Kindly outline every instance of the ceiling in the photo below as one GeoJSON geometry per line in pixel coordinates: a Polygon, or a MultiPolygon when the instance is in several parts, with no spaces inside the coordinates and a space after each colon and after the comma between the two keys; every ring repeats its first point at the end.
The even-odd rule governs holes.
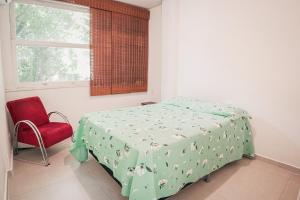
{"type": "Polygon", "coordinates": [[[148,9],[152,8],[161,4],[161,0],[116,0],[118,1],[134,5],[141,7],[147,8],[148,9]]]}

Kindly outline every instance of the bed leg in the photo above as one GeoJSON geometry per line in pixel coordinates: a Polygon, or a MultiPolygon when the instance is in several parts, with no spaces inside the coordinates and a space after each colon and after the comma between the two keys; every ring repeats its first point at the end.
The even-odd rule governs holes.
{"type": "Polygon", "coordinates": [[[209,174],[204,177],[204,181],[207,183],[209,183],[211,178],[210,179],[210,174],[209,174]]]}
{"type": "Polygon", "coordinates": [[[243,157],[249,159],[249,160],[253,160],[257,157],[254,155],[250,155],[252,156],[248,155],[243,155],[243,157]]]}

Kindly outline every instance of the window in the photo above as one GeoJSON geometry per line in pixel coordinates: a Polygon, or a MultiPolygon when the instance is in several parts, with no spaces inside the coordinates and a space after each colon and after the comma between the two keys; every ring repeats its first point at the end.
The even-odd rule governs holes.
{"type": "Polygon", "coordinates": [[[12,5],[12,22],[13,44],[15,47],[15,63],[17,75],[18,85],[22,86],[26,85],[42,85],[50,85],[54,83],[75,83],[81,81],[88,81],[90,78],[90,47],[89,43],[90,39],[90,16],[88,8],[81,7],[62,3],[54,3],[46,1],[20,0],[16,0],[12,5]]]}

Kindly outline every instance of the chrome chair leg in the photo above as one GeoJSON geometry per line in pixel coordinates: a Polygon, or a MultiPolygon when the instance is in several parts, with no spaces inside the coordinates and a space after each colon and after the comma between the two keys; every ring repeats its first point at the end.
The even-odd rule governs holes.
{"type": "Polygon", "coordinates": [[[50,165],[46,149],[43,142],[41,135],[38,129],[31,121],[27,120],[23,120],[16,123],[15,127],[14,140],[14,154],[17,155],[18,153],[18,142],[17,138],[18,138],[19,127],[21,123],[24,123],[28,125],[33,131],[38,141],[40,150],[41,150],[43,160],[43,164],[46,166],[50,165]]]}
{"type": "Polygon", "coordinates": [[[209,174],[205,176],[204,179],[205,182],[208,183],[210,182],[210,174],[209,174]]]}

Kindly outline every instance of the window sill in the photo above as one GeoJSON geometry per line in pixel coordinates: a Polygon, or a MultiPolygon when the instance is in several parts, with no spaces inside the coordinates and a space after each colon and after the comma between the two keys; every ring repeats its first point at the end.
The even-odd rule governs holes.
{"type": "Polygon", "coordinates": [[[72,88],[76,88],[89,87],[89,81],[78,81],[74,82],[66,82],[48,83],[28,83],[20,84],[15,87],[7,88],[5,90],[6,93],[15,92],[27,91],[42,90],[51,90],[55,89],[72,88]]]}

